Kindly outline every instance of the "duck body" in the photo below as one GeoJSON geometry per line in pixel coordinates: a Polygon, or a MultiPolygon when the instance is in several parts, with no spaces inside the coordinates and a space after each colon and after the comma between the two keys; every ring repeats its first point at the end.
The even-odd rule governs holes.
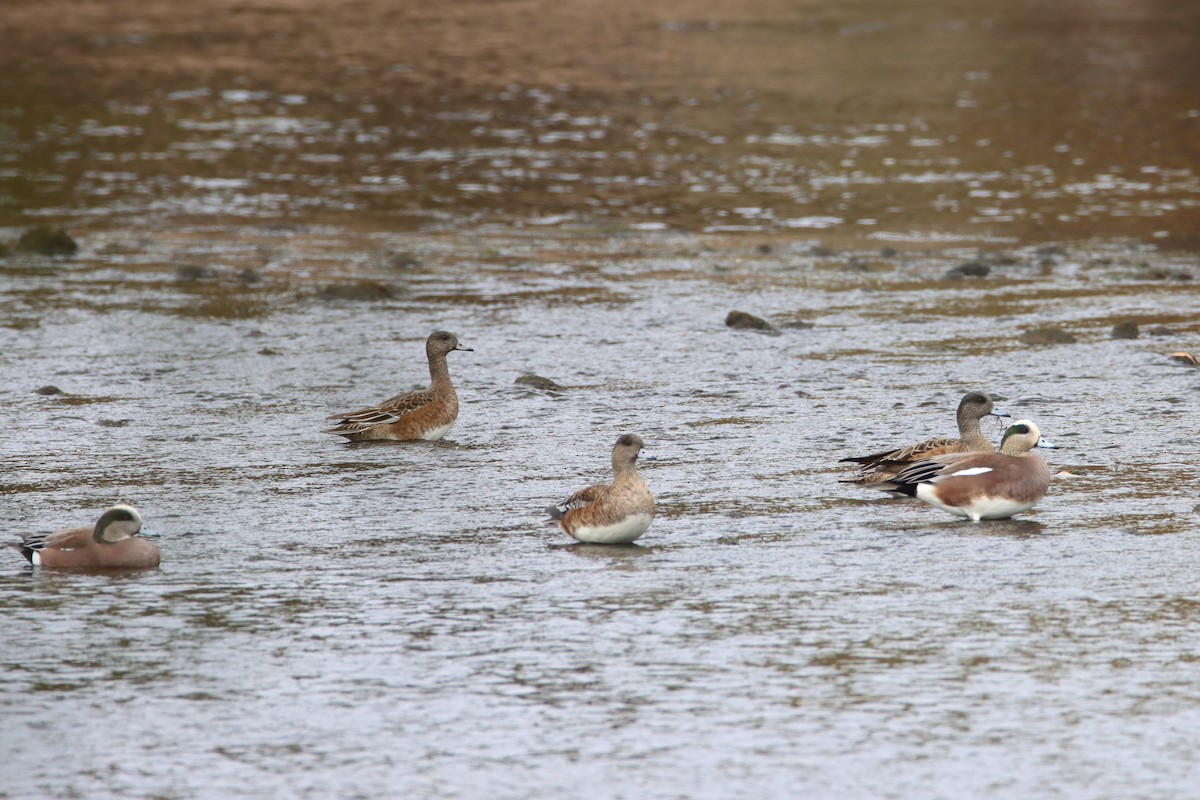
{"type": "Polygon", "coordinates": [[[839,480],[870,486],[892,478],[907,466],[916,462],[945,455],[975,452],[994,452],[993,444],[981,433],[980,420],[985,416],[1007,417],[1006,413],[995,410],[992,400],[983,392],[968,392],[960,401],[956,415],[959,437],[940,437],[932,438],[910,445],[865,456],[843,458],[841,462],[849,462],[858,464],[855,474],[839,480]]]}
{"type": "Polygon", "coordinates": [[[428,389],[397,394],[379,404],[354,411],[332,415],[327,419],[338,420],[338,424],[323,432],[342,436],[351,442],[375,440],[407,441],[420,440],[436,441],[444,437],[456,420],[459,409],[458,397],[450,378],[446,356],[454,350],[471,351],[468,347],[461,345],[454,334],[444,331],[433,331],[426,341],[426,351],[432,383],[428,389]]]}
{"type": "Polygon", "coordinates": [[[139,536],[142,524],[141,516],[132,506],[116,505],[106,511],[94,527],[71,528],[48,533],[24,535],[20,543],[11,545],[23,554],[32,566],[55,569],[147,569],[159,566],[161,558],[159,548],[153,543],[139,536]]]}
{"type": "Polygon", "coordinates": [[[592,485],[576,492],[559,504],[549,507],[547,511],[563,532],[581,542],[604,544],[626,544],[634,542],[649,528],[655,513],[654,499],[636,467],[636,458],[644,446],[641,438],[630,433],[618,438],[612,456],[614,475],[613,483],[592,485]]]}
{"type": "Polygon", "coordinates": [[[1055,447],[1043,439],[1034,423],[1023,419],[1006,429],[1000,452],[947,454],[915,462],[888,480],[873,484],[870,488],[899,493],[914,497],[950,513],[976,522],[987,519],[1004,519],[1029,510],[1047,493],[1050,482],[1050,471],[1044,460],[1028,451],[1035,447],[1055,447]]]}

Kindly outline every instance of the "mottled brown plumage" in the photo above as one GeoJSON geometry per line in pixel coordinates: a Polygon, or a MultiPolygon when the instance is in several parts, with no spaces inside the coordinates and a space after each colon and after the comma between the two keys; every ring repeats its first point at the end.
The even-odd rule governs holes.
{"type": "Polygon", "coordinates": [[[456,420],[458,412],[458,399],[448,371],[447,354],[453,350],[472,351],[469,347],[462,346],[454,334],[444,331],[435,331],[427,338],[426,351],[432,384],[428,389],[398,394],[377,405],[350,412],[331,415],[328,419],[339,419],[339,424],[323,432],[344,436],[351,441],[378,440],[436,440],[442,438],[456,420]]]}
{"type": "Polygon", "coordinates": [[[1005,413],[995,411],[992,400],[981,392],[969,392],[961,399],[957,412],[958,438],[943,437],[933,438],[911,445],[866,456],[841,459],[842,462],[852,462],[858,464],[855,474],[839,480],[866,485],[879,483],[893,477],[907,465],[922,460],[948,454],[972,452],[994,452],[994,447],[981,432],[980,421],[986,415],[1009,416],[1005,413]]]}
{"type": "Polygon", "coordinates": [[[636,460],[643,447],[643,440],[638,435],[626,434],[618,438],[612,452],[614,479],[611,484],[596,484],[577,491],[560,504],[546,509],[562,531],[580,541],[607,544],[630,543],[642,535],[649,526],[655,512],[654,499],[636,467],[636,460]]]}

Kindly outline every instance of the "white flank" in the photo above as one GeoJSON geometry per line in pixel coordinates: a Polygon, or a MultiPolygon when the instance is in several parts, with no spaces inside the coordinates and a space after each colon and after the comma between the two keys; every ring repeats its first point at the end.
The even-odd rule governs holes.
{"type": "Polygon", "coordinates": [[[977,522],[984,519],[1004,519],[1031,509],[1036,502],[1018,502],[1004,497],[979,497],[962,506],[950,506],[940,501],[936,496],[934,486],[929,484],[919,484],[916,493],[918,498],[953,515],[967,518],[977,522]]]}
{"type": "Polygon", "coordinates": [[[633,542],[647,530],[652,520],[652,515],[643,513],[629,515],[616,523],[604,526],[586,527],[577,528],[571,535],[576,539],[582,542],[606,544],[625,544],[633,542]]]}
{"type": "Polygon", "coordinates": [[[36,566],[41,565],[42,561],[42,557],[39,551],[34,551],[32,554],[31,564],[36,566]]]}
{"type": "Polygon", "coordinates": [[[960,477],[978,475],[988,473],[993,471],[992,468],[986,467],[978,467],[974,468],[971,468],[951,473],[950,477],[960,477]]]}
{"type": "Polygon", "coordinates": [[[435,441],[439,440],[449,431],[453,424],[452,422],[443,426],[431,429],[422,434],[421,439],[431,441],[435,441]]]}

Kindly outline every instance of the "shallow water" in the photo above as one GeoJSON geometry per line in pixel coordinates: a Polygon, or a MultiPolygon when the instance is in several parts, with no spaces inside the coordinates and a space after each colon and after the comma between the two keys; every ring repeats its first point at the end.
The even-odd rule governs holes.
{"type": "MultiPolygon", "coordinates": [[[[9,232],[43,221],[67,225],[83,247],[72,259],[0,258],[0,394],[10,418],[2,449],[10,532],[87,523],[117,499],[138,505],[164,554],[160,571],[114,576],[29,571],[12,551],[0,565],[0,797],[562,797],[1185,798],[1194,794],[1200,700],[1194,566],[1200,549],[1200,372],[1167,356],[1199,349],[1192,217],[1199,187],[1186,158],[1196,94],[1174,95],[1152,62],[1120,74],[1144,77],[1183,132],[1154,149],[1113,149],[1098,136],[1071,144],[1117,162],[1034,169],[1045,158],[1078,158],[1033,135],[992,178],[968,121],[923,106],[969,71],[959,52],[981,38],[1016,46],[1010,20],[947,27],[811,4],[827,16],[806,32],[676,15],[661,24],[672,69],[649,74],[647,95],[733,76],[776,94],[788,78],[733,56],[784,34],[847,59],[872,51],[871,36],[950,49],[911,97],[880,94],[785,130],[767,101],[758,123],[730,114],[746,97],[717,90],[691,105],[555,84],[444,92],[442,116],[399,110],[372,134],[337,109],[366,107],[370,96],[335,101],[243,65],[243,80],[124,94],[109,118],[41,120],[29,105],[7,119],[15,166],[0,175],[9,232]],[[840,458],[952,432],[954,406],[969,389],[991,391],[1004,411],[1035,420],[1060,450],[1044,452],[1056,476],[1047,498],[1016,520],[976,524],[838,482],[840,458]],[[440,443],[349,445],[320,432],[325,417],[425,383],[422,342],[431,328],[451,329],[474,351],[449,355],[462,406],[457,425],[440,443]],[[542,522],[542,508],[606,474],[614,438],[637,431],[657,458],[642,465],[660,513],[636,547],[578,546],[542,522]],[[898,148],[931,154],[920,163],[875,161],[863,172],[845,160],[898,148]],[[768,317],[778,336],[726,328],[733,308],[768,317]],[[1032,346],[1021,335],[1044,325],[1069,330],[1075,343],[1032,346]],[[530,372],[568,387],[556,394],[513,383],[530,372]],[[1139,339],[1112,338],[1113,324],[1139,322],[1139,339]],[[988,266],[984,278],[947,274],[970,261],[988,266]]],[[[1026,67],[963,79],[996,87],[968,98],[994,116],[1026,67]]],[[[119,2],[112,30],[146,37],[129,48],[178,43],[162,20],[122,28],[119,2]]],[[[111,32],[96,52],[128,55],[111,32]]]]}

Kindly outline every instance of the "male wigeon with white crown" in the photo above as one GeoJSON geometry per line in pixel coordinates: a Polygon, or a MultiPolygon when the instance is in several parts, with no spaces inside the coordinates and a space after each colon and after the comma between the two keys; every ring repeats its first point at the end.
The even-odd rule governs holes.
{"type": "Polygon", "coordinates": [[[905,468],[889,480],[869,485],[873,488],[913,496],[952,514],[977,522],[984,519],[1004,519],[1029,510],[1046,494],[1050,481],[1050,472],[1045,462],[1030,451],[1035,447],[1052,448],[1056,447],[1043,439],[1037,426],[1029,420],[1019,420],[1005,430],[999,452],[950,454],[919,461],[905,468]]]}
{"type": "Polygon", "coordinates": [[[55,569],[97,568],[102,569],[147,569],[157,567],[160,562],[160,551],[156,545],[138,535],[142,528],[142,519],[138,511],[130,505],[118,504],[106,510],[94,526],[60,530],[55,532],[23,535],[20,543],[10,545],[23,554],[33,566],[55,569]]]}

